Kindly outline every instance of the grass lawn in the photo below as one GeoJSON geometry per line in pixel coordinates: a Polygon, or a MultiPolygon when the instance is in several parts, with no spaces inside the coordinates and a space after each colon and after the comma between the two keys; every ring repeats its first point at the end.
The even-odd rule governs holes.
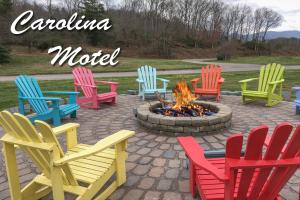
{"type": "MultiPolygon", "coordinates": [[[[17,75],[26,73],[27,74],[50,74],[71,73],[72,68],[66,66],[62,67],[58,66],[53,66],[49,63],[52,58],[53,57],[46,54],[27,54],[25,55],[11,55],[12,59],[10,63],[6,64],[0,64],[0,76],[7,75],[17,75]]],[[[118,66],[112,67],[102,67],[100,66],[92,68],[93,72],[115,72],[136,71],[137,68],[145,64],[153,66],[160,70],[183,69],[188,69],[199,68],[199,64],[193,64],[180,61],[182,60],[158,59],[129,58],[120,57],[118,66]]]]}
{"type": "MultiPolygon", "coordinates": [[[[259,64],[276,63],[285,64],[296,65],[300,64],[300,57],[286,56],[255,56],[253,57],[235,57],[228,61],[224,61],[224,62],[233,63],[237,63],[254,64],[259,64]]],[[[221,62],[223,62],[222,60],[221,62]]]]}
{"type": "MultiPolygon", "coordinates": [[[[0,110],[7,108],[12,107],[17,105],[17,93],[16,88],[13,82],[0,82],[0,92],[1,96],[0,101],[0,110]]],[[[225,83],[223,85],[222,90],[239,91],[240,89],[240,85],[238,81],[248,78],[252,78],[257,77],[259,72],[227,72],[222,74],[225,79],[225,83]]],[[[40,85],[43,90],[68,90],[73,91],[73,80],[60,80],[58,81],[39,81],[40,85]]],[[[103,80],[108,80],[115,81],[119,82],[119,86],[118,90],[119,94],[126,94],[129,89],[137,90],[138,86],[135,81],[135,77],[126,77],[122,78],[118,78],[102,79],[103,80]]],[[[291,88],[295,86],[300,86],[300,70],[286,70],[285,77],[285,81],[283,85],[283,91],[291,91],[291,88]]],[[[178,80],[183,79],[187,80],[189,84],[191,79],[195,78],[198,75],[168,75],[164,76],[159,76],[171,80],[168,88],[170,90],[174,87],[178,80]]],[[[100,87],[99,91],[105,91],[108,89],[104,87],[100,87]]],[[[255,88],[257,83],[253,83],[253,85],[248,86],[255,88]]]]}

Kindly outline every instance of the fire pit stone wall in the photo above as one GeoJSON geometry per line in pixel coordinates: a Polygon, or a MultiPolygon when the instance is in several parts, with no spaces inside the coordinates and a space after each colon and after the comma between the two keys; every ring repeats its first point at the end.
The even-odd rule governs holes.
{"type": "Polygon", "coordinates": [[[216,113],[210,116],[196,117],[180,117],[166,116],[157,114],[150,111],[154,108],[161,106],[161,103],[158,101],[154,101],[140,106],[136,109],[136,116],[138,121],[140,125],[156,132],[170,136],[185,136],[189,135],[198,136],[214,132],[220,130],[228,128],[231,126],[232,111],[231,108],[225,105],[218,103],[202,101],[195,101],[194,103],[202,105],[209,106],[211,110],[215,110],[216,113]]]}

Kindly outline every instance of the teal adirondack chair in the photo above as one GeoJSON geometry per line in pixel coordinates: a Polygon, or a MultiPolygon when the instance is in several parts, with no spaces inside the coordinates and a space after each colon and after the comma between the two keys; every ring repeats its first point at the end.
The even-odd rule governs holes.
{"type": "Polygon", "coordinates": [[[164,96],[165,97],[169,80],[164,79],[160,78],[157,78],[156,73],[156,68],[149,66],[146,65],[141,67],[137,70],[138,72],[138,79],[135,80],[139,83],[139,96],[142,97],[143,101],[145,99],[145,95],[152,95],[158,92],[164,96]],[[163,85],[163,87],[161,88],[157,88],[157,80],[158,80],[162,81],[163,85]]]}
{"type": "Polygon", "coordinates": [[[18,90],[18,98],[19,112],[25,116],[24,101],[27,101],[35,113],[33,116],[28,116],[31,121],[34,122],[34,120],[45,120],[52,119],[53,125],[57,126],[61,124],[61,119],[69,114],[72,118],[76,118],[76,112],[80,107],[76,103],[76,96],[78,92],[53,91],[46,91],[42,92],[38,83],[36,79],[33,77],[22,75],[17,77],[15,82],[17,86],[18,90]],[[60,94],[69,95],[69,103],[65,105],[59,105],[61,98],[48,97],[44,97],[43,93],[46,94],[52,94],[56,95],[60,94]],[[48,107],[47,101],[52,101],[52,107],[48,107]]]}
{"type": "Polygon", "coordinates": [[[251,101],[259,99],[263,99],[267,101],[266,107],[267,106],[272,106],[278,103],[283,100],[282,95],[282,84],[284,81],[283,76],[285,67],[279,64],[273,63],[274,64],[263,65],[260,70],[260,74],[259,78],[253,78],[240,81],[242,90],[242,99],[243,103],[248,103],[246,102],[251,101]],[[251,90],[247,89],[247,83],[254,80],[258,80],[258,89],[256,90],[251,90]],[[277,86],[279,86],[279,90],[275,94],[277,86]]]}

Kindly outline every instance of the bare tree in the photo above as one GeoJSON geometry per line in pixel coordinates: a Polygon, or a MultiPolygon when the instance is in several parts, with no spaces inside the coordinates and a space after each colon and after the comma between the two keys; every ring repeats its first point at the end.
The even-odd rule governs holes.
{"type": "Polygon", "coordinates": [[[75,12],[76,4],[76,0],[64,0],[64,4],[68,13],[71,14],[74,10],[75,12]]]}
{"type": "Polygon", "coordinates": [[[255,41],[259,41],[261,37],[261,34],[260,34],[263,28],[264,23],[263,10],[262,8],[258,8],[260,9],[256,9],[254,15],[254,23],[253,38],[251,38],[255,41]]]}
{"type": "Polygon", "coordinates": [[[46,0],[46,4],[50,17],[52,14],[52,0],[46,0]]]}
{"type": "Polygon", "coordinates": [[[262,11],[262,15],[264,19],[264,30],[262,38],[263,41],[265,41],[266,35],[270,28],[275,28],[281,25],[283,18],[280,14],[276,12],[271,9],[267,8],[263,8],[262,11]]]}
{"type": "MultiPolygon", "coordinates": [[[[155,51],[169,56],[171,48],[177,45],[199,47],[215,47],[227,42],[233,42],[232,40],[246,41],[251,40],[251,35],[254,43],[264,41],[269,30],[278,26],[282,21],[282,16],[273,10],[266,8],[261,8],[254,10],[249,6],[241,4],[233,5],[229,4],[222,0],[122,0],[118,7],[112,4],[112,0],[98,0],[98,2],[102,2],[106,11],[105,15],[111,18],[114,26],[108,33],[112,41],[112,44],[116,43],[127,47],[134,46],[146,49],[146,51],[155,51]]],[[[23,11],[30,9],[34,10],[36,17],[40,17],[45,18],[53,16],[57,18],[66,18],[71,14],[82,10],[84,0],[63,0],[61,4],[53,4],[54,0],[35,1],[31,0],[14,0],[14,7],[16,11],[11,18],[18,15],[23,11]]],[[[29,44],[35,45],[39,43],[34,40],[40,39],[34,35],[32,37],[24,36],[22,41],[35,41],[29,44]]],[[[80,33],[71,33],[63,32],[64,35],[70,36],[69,34],[80,40],[85,40],[80,33]]],[[[72,41],[72,37],[66,37],[64,41],[68,40],[72,41]]],[[[4,21],[3,16],[0,20],[0,26],[4,21]]],[[[55,40],[60,40],[60,37],[56,37],[55,40]]],[[[241,43],[236,41],[236,45],[241,43]]],[[[4,35],[0,32],[0,36],[4,35]]]]}

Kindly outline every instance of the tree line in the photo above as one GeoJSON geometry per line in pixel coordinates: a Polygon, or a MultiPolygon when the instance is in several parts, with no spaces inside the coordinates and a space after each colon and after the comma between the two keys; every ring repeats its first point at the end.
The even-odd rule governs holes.
{"type": "Polygon", "coordinates": [[[168,44],[174,41],[183,41],[190,46],[197,47],[209,47],[213,48],[224,41],[236,40],[245,41],[251,40],[256,42],[265,41],[267,32],[272,28],[279,27],[283,20],[283,17],[275,11],[269,8],[259,8],[254,10],[250,6],[239,4],[234,6],[219,0],[125,0],[117,11],[122,21],[120,28],[126,31],[126,35],[136,35],[140,37],[144,40],[152,42],[159,41],[163,47],[168,44]]]}
{"type": "Polygon", "coordinates": [[[269,8],[260,8],[254,9],[247,5],[241,4],[233,5],[220,0],[122,0],[119,5],[114,5],[111,0],[61,0],[60,3],[55,3],[51,0],[34,1],[33,4],[24,0],[0,0],[0,25],[7,28],[2,28],[0,35],[2,42],[15,43],[20,43],[29,46],[38,46],[46,48],[54,43],[71,44],[87,44],[96,46],[100,45],[110,47],[118,46],[131,48],[136,47],[141,49],[146,54],[155,54],[166,57],[171,55],[171,49],[177,47],[202,48],[215,48],[224,43],[237,40],[242,42],[251,41],[255,44],[263,43],[266,39],[266,35],[268,31],[281,25],[283,18],[279,13],[269,8]],[[63,18],[67,18],[75,12],[85,15],[88,19],[100,19],[106,17],[110,18],[113,26],[112,30],[107,33],[93,32],[43,32],[43,37],[39,37],[37,32],[26,33],[20,37],[16,38],[9,33],[9,25],[14,18],[24,11],[32,8],[36,17],[53,18],[59,19],[63,18]]]}

